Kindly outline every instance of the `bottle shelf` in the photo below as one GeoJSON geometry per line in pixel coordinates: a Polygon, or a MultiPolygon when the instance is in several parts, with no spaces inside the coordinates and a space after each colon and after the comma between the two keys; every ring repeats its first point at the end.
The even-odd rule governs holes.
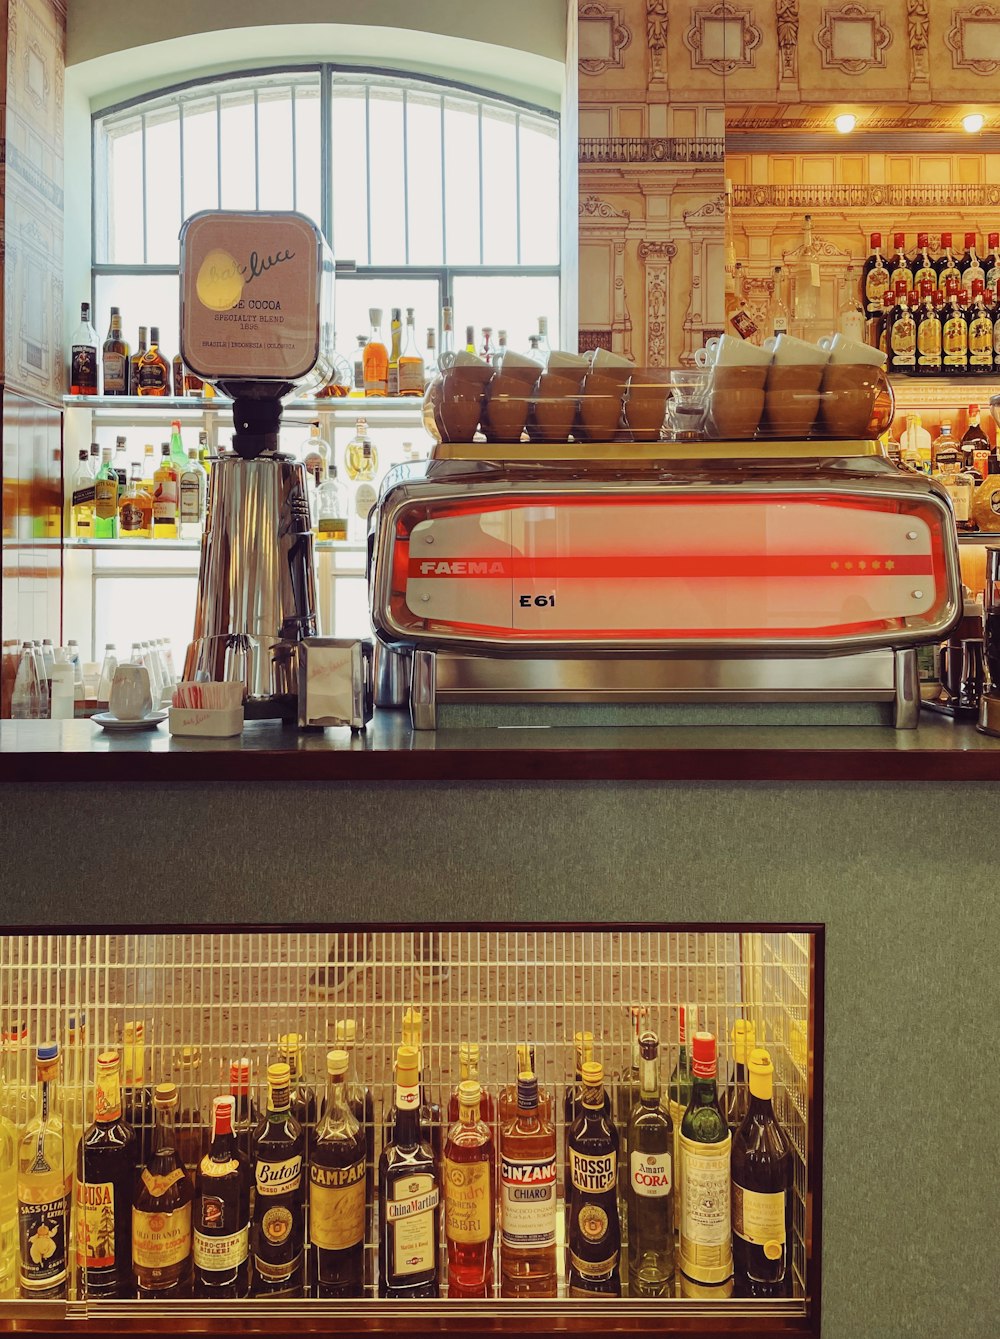
{"type": "MultiPolygon", "coordinates": [[[[202,540],[135,539],[89,539],[69,537],[61,541],[61,546],[67,549],[83,551],[143,552],[199,552],[202,540]]],[[[362,554],[366,552],[366,545],[352,542],[314,539],[314,549],[318,551],[348,554],[362,554]]],[[[60,546],[60,540],[32,541],[30,547],[34,548],[41,544],[56,547],[60,546]]]]}
{"type": "MultiPolygon", "coordinates": [[[[180,414],[200,415],[216,412],[231,412],[233,401],[223,395],[208,399],[200,397],[67,396],[62,401],[64,409],[88,409],[94,412],[139,415],[146,417],[174,417],[180,414]]],[[[292,399],[284,401],[283,410],[303,415],[336,414],[346,417],[373,416],[380,418],[419,417],[422,411],[422,397],[349,397],[334,399],[292,399]]]]}
{"type": "Polygon", "coordinates": [[[890,373],[889,380],[894,393],[897,409],[915,407],[967,408],[968,404],[975,403],[986,409],[992,396],[1000,394],[1000,379],[994,376],[938,377],[931,378],[913,377],[897,373],[890,373]]]}

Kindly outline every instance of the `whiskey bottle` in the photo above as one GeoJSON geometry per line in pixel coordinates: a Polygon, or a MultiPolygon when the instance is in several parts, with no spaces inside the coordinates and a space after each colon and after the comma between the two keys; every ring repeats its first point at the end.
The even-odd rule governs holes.
{"type": "MultiPolygon", "coordinates": [[[[480,1048],[477,1042],[461,1042],[459,1048],[459,1081],[450,1094],[447,1114],[449,1126],[454,1124],[459,1118],[460,1096],[460,1086],[462,1082],[472,1081],[479,1085],[480,1048]]],[[[480,1108],[483,1119],[491,1129],[495,1127],[496,1113],[493,1098],[489,1092],[481,1087],[480,1108]]]]}
{"type": "Polygon", "coordinates": [[[347,1085],[349,1057],[345,1050],[331,1050],[327,1055],[327,1086],[323,1118],[316,1130],[309,1167],[309,1234],[312,1258],[311,1275],[319,1297],[362,1297],[364,1290],[364,1255],[366,1212],[366,1149],[364,1132],[349,1102],[347,1085]]]}
{"type": "Polygon", "coordinates": [[[169,395],[170,389],[171,368],[159,349],[159,327],[150,327],[149,335],[150,339],[149,347],[139,356],[135,393],[141,396],[152,396],[163,397],[169,395]]]}
{"type": "Polygon", "coordinates": [[[975,487],[973,476],[962,470],[958,452],[953,445],[946,448],[938,448],[936,452],[936,467],[932,475],[946,490],[952,502],[956,526],[959,532],[972,531],[976,530],[976,523],[973,517],[973,503],[975,487]]]}
{"type": "Polygon", "coordinates": [[[417,347],[415,331],[414,308],[406,308],[405,342],[398,360],[398,393],[403,396],[423,396],[425,381],[425,365],[417,347]]]}
{"type": "Polygon", "coordinates": [[[154,474],[153,517],[153,534],[156,539],[176,539],[178,535],[179,479],[177,469],[171,457],[169,443],[162,443],[161,448],[161,462],[154,474]]]}
{"type": "Polygon", "coordinates": [[[663,1296],[668,1294],[674,1277],[673,1179],[672,1172],[673,1124],[661,1101],[658,1039],[654,1033],[644,1032],[639,1039],[640,1069],[639,1096],[631,1111],[628,1124],[629,1160],[626,1199],[628,1226],[627,1252],[630,1296],[663,1296]]]}
{"type": "Polygon", "coordinates": [[[85,447],[78,452],[78,466],[73,480],[71,496],[71,532],[74,538],[85,539],[93,538],[94,520],[95,479],[90,469],[89,453],[85,447]]]}
{"type": "Polygon", "coordinates": [[[131,1213],[135,1191],[136,1143],[134,1132],[123,1120],[120,1057],[115,1050],[98,1055],[95,1094],[95,1118],[80,1142],[77,1155],[76,1209],[78,1297],[82,1298],[129,1298],[135,1294],[131,1255],[131,1213]]]}
{"type": "Polygon", "coordinates": [[[134,1198],[132,1216],[132,1261],[138,1297],[155,1299],[190,1297],[192,1286],[192,1187],[178,1153],[175,1126],[178,1095],[175,1083],[166,1083],[155,1086],[153,1097],[155,1118],[154,1149],[140,1175],[134,1198]]]}
{"type": "Polygon", "coordinates": [[[388,394],[388,352],[382,338],[381,328],[382,318],[382,309],[372,308],[369,312],[371,331],[363,352],[364,391],[366,396],[383,397],[388,394]]]}
{"type": "Polygon", "coordinates": [[[682,1272],[697,1283],[712,1285],[724,1284],[733,1273],[730,1213],[730,1171],[732,1138],[719,1103],[716,1082],[716,1038],[708,1032],[695,1032],[692,1043],[691,1074],[691,1096],[681,1124],[680,1148],[681,1166],[680,1192],[681,1196],[680,1263],[682,1272]]]}
{"type": "Polygon", "coordinates": [[[942,325],[942,371],[948,375],[963,376],[968,372],[968,326],[962,306],[962,294],[952,285],[942,325]]]}
{"type": "Polygon", "coordinates": [[[397,1052],[395,1114],[392,1139],[383,1150],[379,1165],[379,1215],[381,1228],[379,1242],[379,1295],[386,1298],[435,1297],[439,1295],[438,1271],[440,1182],[433,1152],[421,1136],[419,1060],[416,1048],[402,1045],[397,1052]]]}
{"type": "Polygon", "coordinates": [[[501,1295],[506,1297],[533,1296],[555,1297],[557,1288],[556,1251],[556,1138],[554,1124],[540,1111],[537,1077],[528,1070],[518,1074],[514,1112],[502,1125],[500,1136],[500,1202],[501,1234],[500,1245],[501,1295]]]}
{"type": "Polygon", "coordinates": [[[492,1285],[495,1223],[495,1149],[492,1131],[481,1115],[481,1089],[477,1080],[469,1078],[459,1084],[459,1116],[449,1129],[444,1151],[444,1171],[445,1227],[450,1295],[487,1295],[492,1285]]]}
{"type": "Polygon", "coordinates": [[[129,385],[131,394],[138,394],[138,382],[139,370],[143,357],[147,350],[147,327],[141,325],[138,329],[138,337],[136,351],[130,356],[129,385]]]}
{"type": "Polygon", "coordinates": [[[74,334],[71,345],[70,395],[98,395],[98,374],[99,356],[97,335],[90,318],[90,304],[85,302],[81,304],[80,324],[74,334]]]}
{"type": "Polygon", "coordinates": [[[207,472],[198,457],[198,450],[192,446],[188,451],[188,462],[179,479],[179,537],[185,539],[199,539],[204,529],[206,513],[207,489],[207,472]]]}
{"type": "Polygon", "coordinates": [[[390,325],[390,344],[387,367],[387,395],[392,396],[398,396],[400,387],[399,382],[399,362],[401,350],[401,336],[402,332],[401,315],[401,309],[392,307],[390,325]]]}
{"type": "Polygon", "coordinates": [[[731,1033],[734,1066],[732,1079],[723,1092],[721,1102],[726,1121],[731,1131],[735,1131],[742,1122],[748,1108],[749,1098],[747,1085],[746,1068],[748,1055],[755,1045],[755,1027],[751,1020],[736,1019],[731,1033]]]}
{"type": "Polygon", "coordinates": [[[67,1291],[70,1207],[75,1149],[70,1147],[58,1100],[60,1053],[58,1042],[37,1047],[37,1095],[35,1113],[25,1126],[18,1143],[17,1206],[20,1253],[20,1284],[22,1295],[31,1298],[64,1297],[67,1291]]]}
{"type": "Polygon", "coordinates": [[[276,1063],[268,1067],[268,1104],[265,1118],[254,1139],[253,1164],[255,1195],[251,1231],[251,1248],[253,1259],[253,1296],[301,1295],[303,1280],[304,1225],[303,1202],[304,1135],[299,1123],[290,1113],[290,1073],[288,1064],[276,1063]]]}
{"type": "Polygon", "coordinates": [[[680,1196],[682,1171],[680,1155],[680,1131],[682,1120],[691,1094],[691,1076],[687,1037],[697,1031],[698,1021],[698,1004],[678,1005],[679,1049],[677,1059],[668,1081],[669,1112],[674,1132],[673,1178],[675,1187],[674,1202],[674,1227],[680,1228],[680,1196]]]}
{"type": "Polygon", "coordinates": [[[882,238],[880,233],[872,233],[870,239],[871,251],[863,266],[861,280],[861,290],[862,302],[869,318],[880,314],[883,308],[883,296],[890,283],[889,271],[881,254],[882,238]]]}
{"type": "Polygon", "coordinates": [[[748,1113],[732,1141],[732,1218],[734,1263],[737,1291],[743,1296],[761,1291],[755,1285],[767,1285],[773,1297],[790,1286],[788,1246],[791,1236],[791,1207],[793,1176],[793,1157],[789,1142],[774,1114],[772,1105],[773,1065],[765,1048],[752,1049],[748,1064],[750,1097],[748,1113]]]}
{"type": "Polygon", "coordinates": [[[569,1291],[571,1296],[586,1296],[592,1293],[620,1296],[619,1260],[620,1250],[620,1226],[617,1189],[618,1132],[607,1113],[602,1064],[585,1060],[582,1069],[582,1085],[580,1106],[569,1136],[569,1154],[571,1185],[568,1243],[569,1259],[569,1291]]]}
{"type": "Polygon", "coordinates": [[[109,330],[102,349],[103,393],[107,396],[121,396],[129,394],[129,377],[130,363],[129,348],[122,335],[119,307],[111,307],[109,330]]]}
{"type": "Polygon", "coordinates": [[[231,1095],[213,1099],[212,1144],[197,1166],[193,1243],[196,1297],[232,1299],[246,1297],[249,1290],[250,1171],[247,1159],[238,1146],[234,1129],[235,1100],[231,1095]]]}

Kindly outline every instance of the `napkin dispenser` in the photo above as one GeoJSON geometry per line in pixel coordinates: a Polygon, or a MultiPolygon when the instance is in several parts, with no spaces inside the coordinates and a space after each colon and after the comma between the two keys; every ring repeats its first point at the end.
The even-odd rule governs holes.
{"type": "Polygon", "coordinates": [[[373,668],[374,646],[372,639],[339,639],[308,636],[298,643],[298,723],[300,727],[350,726],[353,732],[364,730],[374,713],[373,668]]]}

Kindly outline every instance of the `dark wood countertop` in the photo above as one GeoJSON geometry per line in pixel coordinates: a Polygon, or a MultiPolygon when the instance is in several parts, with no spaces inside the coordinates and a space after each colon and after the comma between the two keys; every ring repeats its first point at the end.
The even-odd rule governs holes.
{"type": "Polygon", "coordinates": [[[0,782],[40,782],[475,781],[561,781],[572,780],[657,781],[1000,781],[1000,739],[987,738],[972,727],[925,713],[917,731],[899,731],[879,726],[679,726],[495,728],[413,732],[405,713],[380,713],[364,735],[352,736],[346,728],[302,733],[274,722],[249,722],[240,737],[218,741],[169,736],[165,723],[152,732],[111,736],[90,721],[0,721],[0,782]]]}

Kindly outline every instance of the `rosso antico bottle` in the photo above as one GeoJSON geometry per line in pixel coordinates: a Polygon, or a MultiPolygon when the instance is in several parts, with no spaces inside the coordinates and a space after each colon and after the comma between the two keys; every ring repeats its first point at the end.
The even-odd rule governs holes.
{"type": "Polygon", "coordinates": [[[37,1047],[37,1094],[35,1114],[28,1122],[20,1138],[18,1149],[17,1195],[20,1254],[20,1285],[23,1296],[44,1298],[64,1296],[67,1288],[70,1205],[74,1155],[61,1114],[58,1097],[60,1049],[56,1042],[37,1047]]]}
{"type": "Polygon", "coordinates": [[[629,1158],[627,1190],[629,1294],[633,1296],[663,1296],[668,1294],[674,1277],[673,1183],[672,1177],[673,1125],[661,1101],[658,1039],[654,1033],[646,1032],[639,1037],[639,1096],[632,1109],[627,1127],[629,1158]]]}
{"type": "Polygon", "coordinates": [[[459,1117],[450,1127],[445,1145],[443,1170],[449,1295],[487,1296],[492,1283],[495,1222],[494,1186],[495,1182],[495,1151],[491,1129],[481,1117],[482,1090],[477,1080],[465,1079],[458,1086],[459,1117]]]}
{"type": "Polygon", "coordinates": [[[379,1241],[379,1296],[390,1298],[435,1297],[439,1295],[438,1262],[440,1184],[435,1159],[428,1143],[422,1138],[420,1112],[419,1058],[415,1046],[402,1046],[397,1050],[396,1069],[395,1118],[392,1139],[382,1151],[379,1167],[380,1236],[379,1241]]]}
{"type": "Polygon", "coordinates": [[[568,1140],[571,1184],[568,1243],[570,1296],[586,1296],[592,1294],[620,1295],[619,1261],[620,1249],[620,1226],[617,1193],[618,1132],[607,1110],[602,1064],[586,1060],[582,1067],[580,1105],[568,1140]]]}
{"type": "Polygon", "coordinates": [[[290,1072],[288,1064],[276,1063],[268,1067],[268,1103],[265,1117],[255,1136],[253,1158],[255,1194],[251,1233],[251,1250],[253,1258],[253,1295],[300,1295],[303,1283],[304,1226],[303,1199],[304,1137],[302,1127],[290,1112],[290,1072]]]}
{"type": "Polygon", "coordinates": [[[537,1078],[530,1070],[518,1075],[513,1114],[504,1122],[500,1137],[500,1241],[501,1295],[555,1297],[557,1285],[556,1250],[557,1179],[556,1164],[556,1138],[554,1125],[540,1108],[537,1078]]]}
{"type": "Polygon", "coordinates": [[[715,1036],[706,1032],[696,1032],[692,1040],[691,1077],[691,1096],[681,1124],[680,1151],[682,1168],[681,1192],[680,1265],[684,1275],[699,1284],[724,1285],[732,1277],[732,1254],[730,1212],[730,1167],[732,1138],[719,1102],[716,1081],[717,1058],[715,1036]]]}
{"type": "Polygon", "coordinates": [[[124,1121],[121,1088],[121,1062],[117,1051],[102,1052],[97,1059],[94,1120],[81,1140],[77,1157],[77,1260],[78,1294],[81,1298],[129,1298],[135,1294],[131,1255],[131,1214],[134,1197],[137,1148],[134,1132],[124,1121]]]}
{"type": "Polygon", "coordinates": [[[736,1286],[740,1295],[783,1296],[790,1282],[788,1247],[790,1236],[793,1160],[790,1144],[773,1111],[773,1067],[768,1051],[756,1047],[750,1054],[748,1066],[750,1098],[749,1109],[732,1143],[732,1206],[733,1246],[736,1286]]]}
{"type": "Polygon", "coordinates": [[[191,1295],[192,1281],[191,1243],[193,1190],[177,1149],[176,1126],[178,1092],[174,1082],[156,1085],[153,1095],[155,1126],[152,1153],[141,1173],[136,1187],[132,1215],[132,1263],[139,1298],[155,1299],[187,1297],[191,1295]]]}
{"type": "Polygon", "coordinates": [[[349,1055],[346,1050],[331,1050],[327,1055],[327,1085],[323,1117],[315,1132],[309,1166],[309,1233],[313,1266],[311,1274],[318,1296],[328,1298],[363,1296],[364,1288],[364,1251],[366,1212],[366,1149],[364,1132],[350,1104],[348,1090],[349,1055]]]}
{"type": "Polygon", "coordinates": [[[193,1248],[196,1297],[232,1299],[246,1297],[249,1290],[249,1247],[250,1177],[248,1160],[239,1148],[234,1130],[235,1099],[231,1096],[220,1096],[213,1099],[213,1134],[211,1146],[200,1160],[197,1167],[193,1248]]]}

